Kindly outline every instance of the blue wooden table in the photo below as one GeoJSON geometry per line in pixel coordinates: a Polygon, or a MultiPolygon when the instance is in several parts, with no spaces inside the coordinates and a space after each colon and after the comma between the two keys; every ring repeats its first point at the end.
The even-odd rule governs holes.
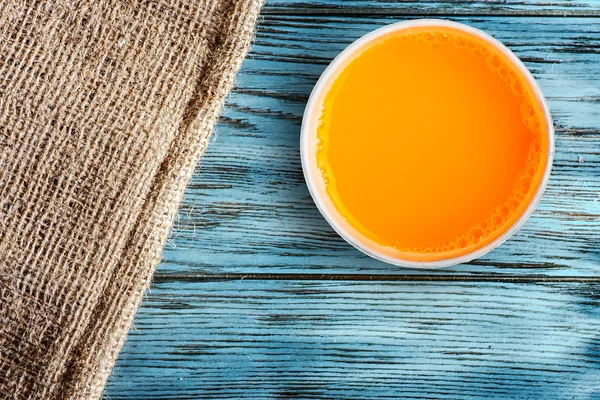
{"type": "Polygon", "coordinates": [[[536,0],[441,1],[345,0],[267,0],[254,44],[226,106],[212,143],[191,183],[157,273],[106,388],[105,397],[112,399],[299,398],[441,398],[600,399],[600,1],[536,0]],[[475,26],[500,39],[520,57],[534,74],[548,99],[556,127],[556,157],[549,186],[538,209],[526,225],[507,243],[483,258],[458,267],[435,271],[406,270],[369,259],[339,238],[319,214],[304,184],[299,155],[299,135],[303,108],[313,85],[331,59],[354,39],[386,23],[422,17],[446,18],[475,26]]]}

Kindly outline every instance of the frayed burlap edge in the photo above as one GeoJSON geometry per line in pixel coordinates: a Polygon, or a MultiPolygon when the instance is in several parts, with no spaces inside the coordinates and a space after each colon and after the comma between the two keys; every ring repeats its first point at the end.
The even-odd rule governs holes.
{"type": "Polygon", "coordinates": [[[262,0],[249,1],[236,1],[229,11],[224,26],[223,36],[227,39],[216,48],[210,67],[198,82],[197,90],[187,108],[180,134],[173,142],[170,150],[154,180],[150,197],[147,201],[139,218],[139,223],[132,233],[130,242],[120,267],[115,270],[114,278],[102,297],[101,303],[96,307],[97,321],[113,316],[108,325],[90,327],[91,335],[82,343],[90,360],[84,364],[86,368],[81,369],[71,392],[73,398],[96,398],[100,396],[119,352],[126,339],[126,335],[132,324],[135,313],[150,282],[152,274],[161,259],[162,249],[166,241],[186,186],[198,162],[208,143],[209,136],[223,106],[225,98],[233,84],[235,75],[239,69],[252,39],[262,0]],[[121,279],[128,276],[128,282],[121,279]]]}

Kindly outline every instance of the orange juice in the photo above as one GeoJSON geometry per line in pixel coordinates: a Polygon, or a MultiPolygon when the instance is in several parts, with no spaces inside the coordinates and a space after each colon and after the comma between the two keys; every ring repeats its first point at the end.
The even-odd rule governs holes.
{"type": "Polygon", "coordinates": [[[507,49],[487,38],[450,24],[413,26],[389,32],[363,44],[332,75],[316,102],[318,122],[314,126],[314,156],[319,182],[336,211],[357,235],[407,261],[432,261],[456,258],[473,253],[497,240],[519,221],[538,193],[546,174],[549,154],[549,121],[545,107],[528,72],[507,49]]]}

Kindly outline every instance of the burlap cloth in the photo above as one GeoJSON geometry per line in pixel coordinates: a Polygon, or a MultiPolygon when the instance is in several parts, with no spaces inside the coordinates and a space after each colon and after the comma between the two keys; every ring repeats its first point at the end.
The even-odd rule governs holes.
{"type": "Polygon", "coordinates": [[[0,0],[0,399],[98,399],[159,258],[185,187],[205,147],[224,100],[249,45],[261,0],[0,0]]]}

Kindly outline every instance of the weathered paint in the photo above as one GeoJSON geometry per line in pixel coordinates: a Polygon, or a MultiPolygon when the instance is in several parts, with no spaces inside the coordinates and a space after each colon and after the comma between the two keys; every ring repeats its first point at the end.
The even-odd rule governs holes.
{"type": "Polygon", "coordinates": [[[557,398],[600,399],[600,303],[600,87],[600,1],[557,1],[415,2],[324,0],[318,1],[268,0],[253,48],[237,80],[237,88],[229,98],[213,142],[192,181],[154,283],[137,316],[135,324],[106,388],[107,399],[296,398],[557,398]],[[547,97],[556,123],[556,159],[548,190],[536,213],[518,234],[491,254],[470,264],[441,271],[411,271],[379,263],[364,256],[340,239],[317,212],[304,185],[299,159],[298,141],[302,111],[311,89],[328,62],[351,41],[385,23],[430,15],[450,18],[487,31],[508,45],[530,68],[547,97]],[[375,274],[385,281],[371,281],[375,274]]]}

